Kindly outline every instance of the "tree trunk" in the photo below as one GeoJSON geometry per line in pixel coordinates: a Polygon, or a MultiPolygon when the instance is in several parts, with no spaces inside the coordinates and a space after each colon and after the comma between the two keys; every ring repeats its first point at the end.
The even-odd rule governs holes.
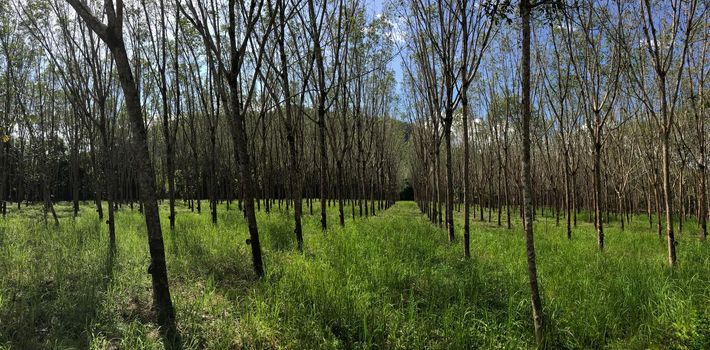
{"type": "Polygon", "coordinates": [[[566,225],[566,229],[567,239],[571,241],[572,235],[572,229],[571,222],[572,212],[572,207],[570,183],[569,167],[569,153],[565,144],[564,159],[564,179],[565,201],[566,225]]]}
{"type": "MultiPolygon", "coordinates": [[[[80,0],[67,0],[93,31],[97,33],[110,49],[115,62],[118,75],[124,95],[124,99],[134,139],[141,199],[145,216],[151,261],[148,271],[152,275],[153,298],[153,305],[157,311],[158,319],[161,329],[171,341],[176,338],[177,332],[169,288],[166,261],[156,193],[155,175],[150,156],[146,127],[143,118],[140,97],[127,54],[122,35],[122,17],[116,17],[116,11],[112,7],[110,2],[106,2],[105,9],[108,14],[110,26],[106,26],[101,23],[80,0]]],[[[123,9],[119,8],[119,13],[123,14],[123,9]]]]}
{"type": "Polygon", "coordinates": [[[675,238],[673,228],[673,223],[672,219],[673,211],[672,207],[673,205],[672,190],[670,182],[670,156],[669,152],[670,134],[670,127],[666,126],[663,131],[662,136],[662,163],[663,169],[662,173],[663,179],[663,185],[666,221],[666,228],[668,252],[668,261],[671,266],[675,266],[677,260],[675,246],[675,238]]]}
{"type": "Polygon", "coordinates": [[[100,168],[96,159],[96,154],[93,143],[93,138],[89,137],[89,143],[90,149],[89,151],[93,169],[94,174],[93,178],[94,186],[94,200],[99,221],[103,220],[103,209],[102,202],[100,178],[99,174],[100,168]]]}
{"type": "Polygon", "coordinates": [[[511,218],[511,207],[509,191],[508,172],[508,153],[507,138],[503,141],[507,144],[504,147],[504,165],[503,169],[504,173],[504,191],[506,211],[507,223],[507,229],[512,229],[511,218]]]}
{"type": "Polygon", "coordinates": [[[655,199],[656,219],[657,233],[660,240],[662,237],[662,230],[661,207],[661,201],[658,180],[658,171],[657,167],[654,167],[654,191],[655,199]]]}
{"type": "MultiPolygon", "coordinates": [[[[116,247],[115,215],[114,200],[114,192],[113,188],[114,181],[113,162],[109,159],[112,155],[111,148],[108,138],[108,131],[104,129],[101,132],[102,142],[103,140],[101,162],[103,177],[102,175],[103,183],[103,188],[105,192],[105,196],[107,203],[108,215],[108,219],[106,222],[109,234],[109,246],[112,251],[115,251],[116,247]]],[[[102,118],[105,124],[106,123],[105,118],[102,118]]]]}
{"type": "Polygon", "coordinates": [[[345,227],[344,200],[343,201],[344,193],[343,166],[342,161],[336,161],[336,166],[337,186],[336,190],[338,199],[339,223],[341,227],[345,227]]]}
{"type": "MultiPolygon", "coordinates": [[[[0,156],[0,210],[4,219],[6,216],[6,210],[7,206],[6,195],[7,190],[6,190],[8,182],[9,145],[9,141],[6,142],[0,141],[0,145],[2,149],[0,156]]],[[[3,136],[1,133],[0,137],[3,136]]]]}
{"type": "Polygon", "coordinates": [[[523,149],[522,163],[523,179],[523,200],[525,208],[525,224],[526,246],[529,282],[530,282],[534,328],[535,335],[538,345],[542,345],[543,320],[541,300],[538,285],[534,242],[533,233],[532,210],[532,190],[530,144],[530,121],[531,117],[530,82],[530,26],[531,6],[529,0],[521,0],[520,5],[520,11],[522,18],[522,89],[523,149]]]}
{"type": "Polygon", "coordinates": [[[284,103],[285,107],[287,140],[288,144],[291,175],[289,178],[291,190],[291,196],[294,203],[294,220],[295,224],[294,231],[296,237],[298,249],[301,253],[303,250],[302,217],[302,198],[303,186],[301,176],[300,161],[296,141],[296,131],[301,123],[294,123],[294,117],[291,100],[290,85],[288,71],[288,65],[285,47],[286,36],[285,32],[286,28],[286,11],[285,0],[280,1],[279,22],[279,38],[278,45],[280,58],[281,72],[281,83],[285,99],[284,103]]]}
{"type": "Polygon", "coordinates": [[[706,181],[706,176],[705,161],[704,158],[702,162],[699,166],[700,177],[699,202],[699,224],[701,228],[701,240],[706,241],[708,233],[707,228],[707,213],[708,203],[706,195],[707,188],[706,181]]]}
{"type": "Polygon", "coordinates": [[[151,261],[148,271],[152,275],[153,298],[153,305],[156,309],[159,323],[169,337],[176,336],[176,327],[168,280],[164,246],[157,199],[154,169],[151,160],[148,146],[147,131],[144,124],[139,96],[120,32],[113,34],[117,36],[107,41],[113,54],[122,88],[124,92],[124,98],[136,145],[137,157],[136,157],[140,188],[141,200],[145,217],[148,236],[151,261]]]}
{"type": "Polygon", "coordinates": [[[446,153],[446,166],[447,182],[446,205],[446,225],[448,233],[449,241],[454,242],[455,238],[453,215],[453,203],[454,199],[453,182],[453,163],[451,145],[451,129],[453,118],[453,110],[446,110],[446,118],[444,121],[444,129],[446,153]]]}
{"type": "Polygon", "coordinates": [[[594,135],[593,173],[594,179],[593,183],[594,189],[594,202],[595,224],[597,235],[597,240],[599,251],[604,251],[604,241],[603,218],[601,208],[601,146],[601,130],[598,125],[594,135]]]}
{"type": "MultiPolygon", "coordinates": [[[[328,161],[326,148],[325,119],[325,110],[324,101],[320,101],[318,109],[318,136],[319,144],[320,166],[319,170],[320,174],[319,182],[320,196],[321,228],[324,232],[327,230],[326,196],[327,182],[327,171],[328,161]]],[[[321,95],[321,99],[325,98],[321,95]]]]}
{"type": "Polygon", "coordinates": [[[464,255],[467,259],[471,256],[470,249],[470,206],[469,169],[470,165],[469,152],[468,121],[468,110],[467,83],[462,90],[461,104],[462,102],[462,115],[464,152],[463,187],[464,217],[464,255]]]}
{"type": "MultiPolygon", "coordinates": [[[[210,157],[209,196],[209,203],[211,220],[213,225],[216,225],[218,221],[217,194],[217,187],[218,185],[216,179],[216,162],[217,158],[216,149],[216,130],[215,126],[211,126],[210,137],[210,157]]],[[[198,213],[200,213],[201,209],[200,199],[198,199],[198,213]]]]}
{"type": "MultiPolygon", "coordinates": [[[[79,126],[77,120],[77,115],[73,116],[73,121],[74,133],[71,141],[72,145],[71,154],[72,180],[72,196],[73,216],[75,219],[78,215],[80,209],[79,204],[80,175],[79,160],[79,126]]],[[[1,201],[4,197],[0,197],[1,201]]]]}

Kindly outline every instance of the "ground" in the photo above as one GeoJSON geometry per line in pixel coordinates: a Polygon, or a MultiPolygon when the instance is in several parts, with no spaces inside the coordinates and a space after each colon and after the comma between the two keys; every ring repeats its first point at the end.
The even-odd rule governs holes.
{"type": "MultiPolygon", "coordinates": [[[[527,348],[534,347],[522,228],[516,217],[512,231],[491,222],[478,220],[478,211],[472,223],[472,259],[463,259],[461,213],[457,213],[457,241],[450,245],[445,231],[431,225],[412,202],[401,202],[374,217],[346,221],[345,229],[338,228],[336,208],[330,208],[331,229],[325,234],[319,228],[319,217],[307,215],[304,222],[305,253],[296,252],[290,217],[284,212],[258,213],[259,227],[263,238],[266,278],[255,279],[246,242],[246,225],[235,204],[220,206],[219,225],[213,226],[206,211],[199,216],[180,204],[175,232],[168,230],[166,207],[162,208],[170,282],[184,349],[416,349],[527,348]]],[[[106,230],[88,203],[83,205],[80,217],[73,221],[69,205],[58,204],[61,226],[45,226],[38,207],[31,206],[0,220],[0,349],[68,348],[117,349],[162,349],[162,341],[150,310],[151,296],[145,228],[140,214],[124,206],[117,215],[117,254],[109,256],[106,230]]],[[[535,228],[538,265],[546,325],[545,348],[653,348],[710,349],[710,243],[699,243],[696,226],[688,222],[678,244],[678,266],[672,269],[667,266],[665,241],[658,238],[644,216],[637,216],[623,233],[613,220],[608,230],[605,253],[597,251],[594,230],[584,213],[571,241],[566,240],[563,226],[556,226],[554,218],[538,216],[535,228]]]]}

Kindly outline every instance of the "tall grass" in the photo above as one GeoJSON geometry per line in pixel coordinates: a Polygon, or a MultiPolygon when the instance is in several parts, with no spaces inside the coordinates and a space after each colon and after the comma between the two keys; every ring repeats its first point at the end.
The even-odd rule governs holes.
{"type": "MultiPolygon", "coordinates": [[[[534,346],[526,271],[524,239],[518,219],[511,231],[474,219],[472,227],[472,259],[464,261],[461,243],[449,244],[445,231],[429,224],[412,203],[402,202],[375,217],[347,221],[344,230],[335,224],[324,234],[320,229],[319,217],[304,217],[305,252],[296,253],[291,218],[286,212],[259,213],[267,276],[259,281],[252,273],[245,220],[235,206],[229,211],[221,205],[218,226],[211,225],[208,212],[198,216],[180,205],[174,233],[164,226],[170,281],[184,348],[191,349],[415,349],[526,348],[534,346]]],[[[38,207],[25,208],[0,221],[0,348],[88,348],[159,349],[164,347],[150,311],[151,293],[144,223],[139,213],[122,208],[117,215],[117,253],[109,257],[107,231],[87,204],[76,221],[71,218],[70,206],[60,205],[61,226],[44,226],[38,207]]],[[[606,252],[598,252],[592,225],[581,222],[568,242],[562,226],[556,226],[553,218],[537,217],[536,242],[545,316],[547,348],[657,348],[710,349],[710,247],[696,239],[692,222],[679,240],[679,266],[672,270],[666,264],[665,245],[639,216],[623,233],[615,222],[608,227],[606,252]]],[[[335,208],[330,208],[331,218],[337,218],[335,208]]]]}

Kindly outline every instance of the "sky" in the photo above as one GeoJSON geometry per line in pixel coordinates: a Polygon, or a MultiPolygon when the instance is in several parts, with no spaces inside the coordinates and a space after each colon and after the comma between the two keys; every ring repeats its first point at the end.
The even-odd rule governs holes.
{"type": "MultiPolygon", "coordinates": [[[[399,96],[403,90],[403,64],[400,55],[396,55],[389,63],[389,67],[394,73],[396,81],[397,81],[396,92],[399,96]]],[[[384,6],[385,7],[388,0],[364,0],[366,11],[368,18],[373,18],[379,15],[382,15],[385,10],[384,6]]],[[[402,37],[402,32],[396,34],[398,37],[402,37]]],[[[393,24],[396,26],[396,23],[393,24]]]]}

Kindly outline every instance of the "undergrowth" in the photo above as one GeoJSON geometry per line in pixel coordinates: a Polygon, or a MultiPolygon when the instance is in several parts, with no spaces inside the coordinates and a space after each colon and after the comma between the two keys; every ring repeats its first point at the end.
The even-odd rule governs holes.
{"type": "MultiPolygon", "coordinates": [[[[221,204],[218,225],[213,226],[207,212],[198,215],[180,204],[174,233],[163,219],[170,281],[182,343],[185,349],[419,349],[534,348],[523,233],[517,217],[511,231],[487,221],[472,220],[472,259],[463,260],[461,213],[456,213],[457,241],[451,245],[444,230],[430,224],[412,202],[403,202],[370,218],[347,219],[345,228],[338,227],[336,208],[329,208],[330,230],[322,232],[318,216],[304,216],[304,253],[296,252],[292,218],[284,209],[258,213],[267,276],[259,281],[252,272],[245,220],[234,204],[229,211],[221,204]]],[[[72,220],[70,205],[57,205],[61,226],[44,225],[39,207],[32,206],[11,212],[0,224],[0,349],[69,348],[116,349],[159,349],[164,348],[151,311],[151,295],[145,227],[140,213],[124,208],[117,214],[117,253],[109,255],[106,227],[99,223],[89,204],[84,204],[80,216],[72,220]]],[[[535,226],[538,264],[546,324],[544,348],[603,348],[622,349],[651,348],[710,349],[710,245],[698,241],[694,224],[689,222],[679,239],[677,268],[667,267],[664,241],[659,239],[642,216],[635,217],[623,233],[616,221],[608,225],[606,251],[597,251],[593,227],[581,219],[570,242],[552,217],[539,216],[535,226]]]]}

